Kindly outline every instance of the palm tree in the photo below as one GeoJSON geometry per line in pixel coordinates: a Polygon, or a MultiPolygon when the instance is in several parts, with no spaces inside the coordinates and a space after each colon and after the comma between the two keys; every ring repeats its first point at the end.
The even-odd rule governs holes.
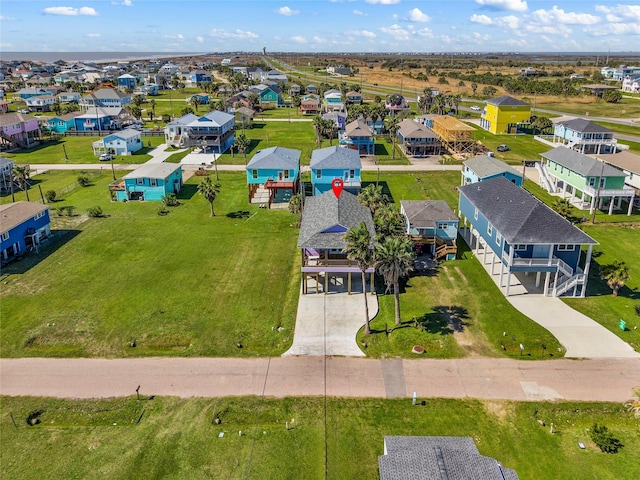
{"type": "Polygon", "coordinates": [[[324,127],[324,122],[323,118],[319,115],[316,115],[313,119],[313,124],[316,134],[316,141],[319,148],[321,145],[321,138],[323,133],[324,127]]]}
{"type": "Polygon", "coordinates": [[[360,204],[368,208],[373,215],[377,209],[388,203],[388,197],[383,192],[383,187],[379,185],[371,184],[362,189],[358,196],[358,200],[360,204]]]}
{"type": "Polygon", "coordinates": [[[381,241],[388,237],[403,235],[406,229],[405,217],[402,215],[398,206],[392,203],[388,203],[380,206],[374,213],[374,224],[376,232],[376,240],[381,241]]]}
{"type": "Polygon", "coordinates": [[[301,216],[303,208],[303,196],[300,192],[299,194],[292,195],[289,201],[288,209],[291,214],[295,215],[299,215],[297,225],[300,226],[301,220],[301,216]]]}
{"type": "Polygon", "coordinates": [[[600,275],[602,279],[607,281],[608,286],[612,289],[612,296],[617,297],[619,289],[624,286],[626,281],[630,278],[629,268],[624,261],[619,261],[615,260],[612,264],[604,265],[601,269],[600,275]]]}
{"type": "Polygon", "coordinates": [[[478,89],[478,84],[474,82],[471,84],[472,92],[472,96],[474,96],[475,98],[477,87],[478,89]]]}
{"type": "Polygon", "coordinates": [[[387,116],[384,121],[385,128],[389,134],[391,138],[392,144],[392,159],[395,159],[395,143],[397,134],[399,127],[399,121],[398,117],[394,116],[387,116]]]}
{"type": "Polygon", "coordinates": [[[30,201],[28,192],[29,182],[30,173],[28,164],[24,166],[15,166],[12,171],[13,176],[13,180],[18,186],[21,189],[25,192],[26,197],[27,201],[30,201]]]}
{"type": "Polygon", "coordinates": [[[375,266],[378,271],[383,277],[388,291],[393,286],[393,290],[395,303],[395,325],[401,325],[399,292],[400,294],[399,279],[407,275],[413,268],[414,255],[412,243],[410,239],[404,236],[392,236],[386,238],[383,243],[376,244],[374,255],[375,257],[375,266]]]}
{"type": "Polygon", "coordinates": [[[216,183],[214,184],[209,176],[206,176],[202,182],[198,185],[197,189],[200,194],[209,202],[210,206],[211,217],[215,216],[214,208],[213,204],[216,198],[220,191],[220,184],[216,183]]]}
{"type": "Polygon", "coordinates": [[[332,146],[332,141],[334,137],[334,136],[337,132],[337,127],[336,123],[332,120],[328,119],[330,120],[324,120],[323,129],[323,135],[328,137],[329,139],[330,146],[332,146]]]}
{"type": "Polygon", "coordinates": [[[194,107],[196,112],[198,111],[198,108],[201,104],[202,103],[200,97],[197,95],[193,95],[190,99],[190,104],[194,107]]]}
{"type": "Polygon", "coordinates": [[[238,152],[243,154],[246,165],[246,155],[250,142],[248,138],[242,133],[235,137],[235,145],[237,149],[238,152]]]}
{"type": "Polygon", "coordinates": [[[437,109],[437,114],[440,115],[444,115],[446,106],[446,96],[438,93],[434,98],[434,103],[437,109]]]}
{"type": "Polygon", "coordinates": [[[56,115],[60,115],[62,108],[61,104],[57,101],[51,105],[51,109],[54,113],[56,115]]]}
{"type": "Polygon", "coordinates": [[[354,227],[348,230],[344,237],[344,239],[347,244],[343,250],[347,255],[348,259],[356,263],[361,272],[365,310],[365,335],[370,335],[371,331],[370,328],[368,302],[366,291],[366,270],[373,266],[373,252],[371,235],[365,223],[363,221],[358,227],[354,227]]]}
{"type": "Polygon", "coordinates": [[[151,113],[151,119],[152,121],[155,116],[155,109],[156,103],[155,99],[151,99],[150,101],[151,113]]]}
{"type": "Polygon", "coordinates": [[[564,198],[562,199],[557,199],[553,202],[552,207],[553,210],[564,218],[567,219],[572,216],[573,208],[569,200],[564,198]]]}

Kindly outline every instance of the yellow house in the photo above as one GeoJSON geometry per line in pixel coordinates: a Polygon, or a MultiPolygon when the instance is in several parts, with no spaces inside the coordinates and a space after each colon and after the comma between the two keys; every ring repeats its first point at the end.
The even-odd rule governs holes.
{"type": "Polygon", "coordinates": [[[501,96],[486,101],[484,110],[481,117],[480,126],[484,129],[494,134],[509,134],[524,133],[529,125],[531,113],[531,106],[522,101],[509,96],[501,96]]]}

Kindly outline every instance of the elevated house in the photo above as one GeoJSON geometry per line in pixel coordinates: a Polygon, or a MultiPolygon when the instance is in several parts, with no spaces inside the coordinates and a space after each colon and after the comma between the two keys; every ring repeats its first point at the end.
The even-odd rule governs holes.
{"type": "Polygon", "coordinates": [[[404,96],[400,94],[396,93],[387,96],[385,100],[385,109],[391,114],[395,114],[410,109],[409,105],[404,96]]]}
{"type": "Polygon", "coordinates": [[[600,155],[596,158],[613,167],[621,170],[625,175],[625,186],[628,188],[634,189],[635,193],[636,201],[640,198],[640,155],[626,150],[614,154],[600,155]]]}
{"type": "Polygon", "coordinates": [[[312,94],[317,95],[318,93],[318,87],[313,84],[308,84],[310,85],[307,85],[305,90],[307,94],[312,94]]]}
{"type": "Polygon", "coordinates": [[[47,119],[45,124],[50,131],[54,133],[63,134],[71,130],[75,130],[75,118],[83,114],[79,112],[72,112],[67,114],[51,117],[47,119]]]}
{"type": "MultiPolygon", "coordinates": [[[[302,264],[302,293],[307,294],[312,288],[317,293],[330,293],[331,284],[347,283],[348,294],[352,292],[352,273],[358,281],[361,277],[361,271],[356,263],[348,259],[344,250],[347,244],[344,238],[349,229],[365,224],[371,236],[372,247],[375,230],[370,210],[359,203],[356,196],[344,190],[338,198],[331,190],[320,195],[306,198],[297,246],[301,250],[302,264]]],[[[372,295],[375,291],[374,279],[375,269],[370,268],[365,271],[370,277],[369,283],[372,295]]],[[[361,292],[366,293],[367,286],[363,284],[361,292]]]]}
{"type": "Polygon", "coordinates": [[[22,88],[14,93],[14,95],[19,97],[20,99],[25,100],[32,97],[36,96],[51,95],[50,91],[42,87],[33,87],[29,88],[22,88]]]}
{"type": "Polygon", "coordinates": [[[139,91],[143,93],[148,96],[157,96],[159,93],[160,87],[158,84],[154,83],[145,83],[139,87],[139,91]]]}
{"type": "Polygon", "coordinates": [[[406,228],[405,232],[411,239],[417,252],[429,254],[434,258],[450,260],[455,259],[457,248],[456,242],[458,233],[459,219],[445,201],[439,200],[402,200],[400,210],[405,220],[406,228]]]}
{"type": "Polygon", "coordinates": [[[345,96],[347,105],[359,104],[363,104],[364,100],[364,97],[362,93],[355,91],[348,91],[345,96]]]}
{"type": "Polygon", "coordinates": [[[293,149],[276,146],[261,150],[256,153],[246,166],[249,195],[249,203],[267,205],[271,208],[273,204],[280,205],[287,205],[292,195],[300,193],[300,150],[293,149]]]}
{"type": "Polygon", "coordinates": [[[11,184],[13,180],[13,176],[12,172],[14,167],[14,162],[9,159],[4,157],[0,157],[0,191],[4,192],[11,190],[11,184]]]}
{"type": "Polygon", "coordinates": [[[145,164],[114,182],[109,187],[112,201],[131,201],[135,200],[146,201],[160,201],[166,195],[173,193],[178,194],[182,188],[183,182],[181,165],[170,163],[157,163],[153,164],[145,164]]]}
{"type": "Polygon", "coordinates": [[[337,146],[332,146],[320,149],[317,149],[312,152],[310,164],[311,174],[311,180],[314,195],[320,195],[327,191],[332,190],[332,183],[335,178],[341,179],[344,183],[344,190],[356,194],[360,193],[361,185],[361,172],[362,164],[358,152],[350,149],[341,148],[337,146]]]}
{"type": "Polygon", "coordinates": [[[371,127],[362,119],[357,119],[345,126],[345,130],[339,134],[339,144],[349,149],[356,150],[358,154],[373,155],[375,152],[375,144],[374,133],[371,127]]]}
{"type": "Polygon", "coordinates": [[[117,83],[118,89],[123,90],[133,90],[137,87],[138,79],[134,76],[128,73],[122,75],[117,78],[117,83]]]}
{"type": "Polygon", "coordinates": [[[119,107],[93,107],[87,109],[85,113],[74,117],[75,130],[80,131],[96,131],[115,130],[119,128],[126,114],[123,108],[119,107]]]}
{"type": "Polygon", "coordinates": [[[165,141],[168,145],[180,148],[196,146],[202,148],[204,153],[225,153],[235,142],[235,116],[221,111],[212,111],[200,118],[194,114],[188,114],[166,125],[165,130],[165,141]]]}
{"type": "Polygon", "coordinates": [[[65,91],[65,92],[58,93],[56,96],[59,103],[78,103],[81,99],[82,97],[80,93],[76,92],[65,91]]]}
{"type": "Polygon", "coordinates": [[[256,93],[258,95],[261,108],[265,109],[278,107],[284,105],[284,100],[278,87],[274,85],[259,84],[259,85],[250,86],[249,91],[256,93]]]}
{"type": "Polygon", "coordinates": [[[345,130],[347,121],[347,114],[341,111],[332,111],[323,114],[322,117],[325,120],[329,120],[333,122],[336,126],[337,130],[340,131],[345,130]]]}
{"type": "Polygon", "coordinates": [[[439,137],[428,127],[410,119],[405,119],[400,122],[397,133],[397,137],[400,145],[406,155],[413,156],[440,155],[441,145],[439,137]]]}
{"type": "Polygon", "coordinates": [[[481,115],[480,126],[484,129],[496,135],[505,134],[510,134],[527,133],[530,128],[531,106],[527,103],[506,95],[495,98],[486,101],[484,109],[481,115]]]}
{"type": "Polygon", "coordinates": [[[48,95],[39,96],[35,96],[28,98],[25,102],[30,112],[35,112],[39,113],[44,112],[48,112],[51,110],[51,106],[56,102],[56,97],[52,95],[48,94],[48,95]]]}
{"type": "Polygon", "coordinates": [[[615,153],[617,149],[617,141],[614,137],[614,132],[591,121],[580,118],[576,118],[571,120],[559,122],[554,125],[553,139],[553,143],[559,143],[580,153],[585,154],[606,154],[615,153]]]}
{"type": "Polygon", "coordinates": [[[550,151],[540,154],[545,161],[539,166],[541,186],[553,194],[559,194],[563,198],[568,198],[580,209],[588,209],[592,214],[595,208],[602,209],[606,207],[610,216],[615,209],[622,209],[622,201],[628,202],[627,214],[631,215],[635,191],[625,186],[626,175],[623,171],[596,159],[579,153],[571,149],[560,146],[550,151]]]}
{"type": "Polygon", "coordinates": [[[22,201],[0,205],[0,240],[0,262],[5,264],[31,250],[37,250],[42,242],[50,235],[50,224],[49,207],[42,204],[22,201]]]}
{"type": "Polygon", "coordinates": [[[315,115],[320,113],[321,109],[321,105],[320,100],[318,96],[313,94],[308,94],[301,99],[300,110],[304,115],[315,115]]]}
{"type": "Polygon", "coordinates": [[[295,96],[299,96],[301,91],[301,86],[295,83],[292,83],[289,87],[288,92],[289,96],[293,97],[295,96]]]}
{"type": "Polygon", "coordinates": [[[518,476],[515,470],[504,467],[495,459],[481,455],[471,437],[392,436],[385,436],[384,441],[384,455],[378,457],[380,480],[421,480],[426,479],[441,480],[518,480],[518,476]]]}
{"type": "Polygon", "coordinates": [[[194,97],[199,104],[200,105],[208,105],[210,102],[210,97],[208,94],[204,93],[200,92],[202,93],[196,93],[190,96],[185,99],[187,103],[191,103],[193,101],[194,97]]]}
{"type": "Polygon", "coordinates": [[[141,132],[134,129],[126,129],[105,136],[99,141],[93,143],[93,149],[94,155],[99,155],[103,153],[110,153],[119,156],[128,156],[143,148],[144,144],[141,139],[141,132]]]}
{"type": "Polygon", "coordinates": [[[484,181],[498,177],[504,177],[518,186],[522,186],[523,182],[523,176],[517,170],[505,163],[493,157],[486,155],[479,155],[468,160],[463,163],[462,176],[462,185],[466,185],[484,181]]]}
{"type": "Polygon", "coordinates": [[[345,105],[343,101],[342,93],[338,90],[334,89],[330,89],[324,93],[323,98],[323,112],[341,111],[345,111],[345,105]]]}
{"type": "Polygon", "coordinates": [[[597,242],[525,190],[503,177],[498,177],[486,181],[459,187],[459,212],[465,239],[480,261],[486,264],[489,255],[492,276],[497,263],[500,269],[499,288],[505,287],[505,293],[508,297],[512,281],[512,274],[536,274],[535,287],[540,288],[541,279],[544,274],[544,285],[541,292],[546,296],[585,296],[593,247],[597,242]],[[585,263],[580,263],[582,247],[587,247],[585,263]],[[483,253],[479,254],[481,245],[483,253]]]}
{"type": "Polygon", "coordinates": [[[127,93],[110,88],[100,88],[86,95],[81,100],[80,105],[84,107],[101,107],[122,108],[131,103],[132,95],[127,93]]]}
{"type": "Polygon", "coordinates": [[[622,91],[632,93],[640,93],[640,73],[632,75],[628,75],[624,78],[622,86],[622,91]]]}
{"type": "Polygon", "coordinates": [[[442,115],[431,118],[432,125],[432,129],[440,139],[444,148],[452,153],[466,154],[475,152],[475,142],[473,138],[474,128],[448,115],[442,115]]]}
{"type": "Polygon", "coordinates": [[[37,117],[35,117],[19,113],[6,113],[0,115],[0,147],[8,149],[21,148],[27,148],[33,145],[41,137],[41,133],[37,117]]]}
{"type": "Polygon", "coordinates": [[[255,115],[255,111],[252,109],[244,106],[239,108],[234,109],[235,123],[238,126],[243,129],[253,127],[253,119],[255,115]]]}

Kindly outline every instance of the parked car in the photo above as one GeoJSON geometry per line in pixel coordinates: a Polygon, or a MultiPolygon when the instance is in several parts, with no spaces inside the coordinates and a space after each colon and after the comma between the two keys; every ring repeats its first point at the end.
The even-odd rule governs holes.
{"type": "Polygon", "coordinates": [[[509,146],[505,144],[502,144],[497,147],[497,151],[501,152],[505,152],[510,150],[509,146]]]}
{"type": "Polygon", "coordinates": [[[20,109],[19,108],[18,113],[23,114],[28,114],[29,112],[29,110],[27,109],[20,109]]]}
{"type": "Polygon", "coordinates": [[[112,160],[113,156],[110,154],[106,153],[99,155],[99,161],[108,161],[112,160]]]}
{"type": "Polygon", "coordinates": [[[474,105],[470,107],[471,110],[476,111],[481,111],[481,108],[479,106],[475,105],[474,105]]]}

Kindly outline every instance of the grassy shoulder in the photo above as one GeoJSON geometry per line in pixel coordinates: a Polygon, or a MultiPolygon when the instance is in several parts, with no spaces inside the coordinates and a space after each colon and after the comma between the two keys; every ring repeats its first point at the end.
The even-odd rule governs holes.
{"type": "Polygon", "coordinates": [[[377,457],[383,454],[384,435],[471,436],[482,455],[493,457],[506,467],[515,469],[522,480],[583,480],[587,471],[590,478],[607,479],[637,478],[638,469],[636,453],[640,447],[640,421],[619,404],[563,402],[549,403],[429,399],[424,406],[411,406],[411,400],[292,398],[278,399],[250,397],[213,399],[162,397],[139,401],[134,398],[95,400],[64,400],[29,397],[0,397],[0,442],[0,476],[13,479],[50,478],[202,478],[333,479],[355,478],[373,480],[379,478],[377,457]],[[588,431],[595,422],[605,425],[625,445],[616,455],[603,453],[591,442],[588,431]],[[38,418],[41,424],[27,426],[28,418],[38,418]],[[217,416],[223,421],[218,425],[211,421],[217,416]],[[288,421],[294,428],[287,430],[284,423],[288,421]],[[586,444],[583,451],[578,446],[579,442],[586,444]],[[555,433],[548,431],[553,422],[555,433]]]}

